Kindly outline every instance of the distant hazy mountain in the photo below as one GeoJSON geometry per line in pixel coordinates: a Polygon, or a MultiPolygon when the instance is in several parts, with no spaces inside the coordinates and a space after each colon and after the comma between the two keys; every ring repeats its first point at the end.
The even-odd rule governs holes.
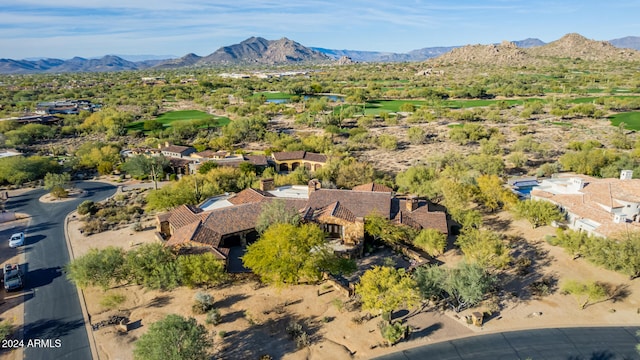
{"type": "MultiPolygon", "coordinates": [[[[352,60],[360,62],[407,62],[422,61],[442,55],[462,46],[444,46],[440,47],[430,47],[414,50],[407,53],[378,52],[372,51],[344,50],[336,50],[321,48],[311,48],[329,56],[335,59],[345,56],[350,57],[352,60]]],[[[520,48],[526,48],[545,45],[545,43],[539,39],[530,38],[512,42],[520,48]]]]}
{"type": "Polygon", "coordinates": [[[135,62],[139,62],[154,61],[161,60],[174,59],[178,57],[179,56],[173,55],[152,55],[148,54],[138,55],[129,55],[113,54],[113,55],[121,58],[128,61],[135,62]]]}
{"type": "Polygon", "coordinates": [[[155,65],[154,64],[154,68],[161,69],[167,69],[183,67],[192,66],[203,58],[193,53],[190,53],[178,59],[171,59],[162,61],[155,65]]]}
{"type": "Polygon", "coordinates": [[[622,38],[610,40],[609,43],[610,43],[615,46],[621,48],[628,48],[638,50],[640,50],[640,37],[636,36],[628,36],[622,38]]]}
{"type": "Polygon", "coordinates": [[[306,47],[294,41],[284,38],[277,40],[269,40],[259,37],[251,37],[238,44],[222,47],[211,54],[198,61],[196,65],[237,64],[276,64],[289,63],[329,61],[331,59],[322,53],[306,47]]]}
{"type": "Polygon", "coordinates": [[[546,43],[539,39],[535,38],[528,38],[526,39],[517,41],[513,41],[513,43],[517,46],[521,48],[529,48],[541,46],[545,45],[546,43]]]}
{"type": "Polygon", "coordinates": [[[640,37],[631,36],[612,40],[608,42],[589,40],[577,34],[568,34],[563,38],[548,44],[534,38],[500,44],[434,47],[423,48],[404,53],[348,50],[338,50],[322,48],[309,48],[289,39],[269,40],[259,37],[251,37],[238,44],[222,47],[209,55],[201,57],[192,53],[179,58],[156,55],[108,55],[101,58],[89,59],[77,57],[67,60],[44,58],[33,58],[26,60],[0,59],[0,73],[11,74],[74,72],[93,72],[150,69],[167,69],[194,66],[208,66],[238,64],[276,64],[335,61],[348,58],[355,62],[415,62],[440,57],[446,62],[465,60],[492,63],[502,62],[517,63],[529,61],[531,55],[546,57],[560,56],[599,60],[616,59],[636,59],[637,52],[628,49],[640,49],[640,37]]]}

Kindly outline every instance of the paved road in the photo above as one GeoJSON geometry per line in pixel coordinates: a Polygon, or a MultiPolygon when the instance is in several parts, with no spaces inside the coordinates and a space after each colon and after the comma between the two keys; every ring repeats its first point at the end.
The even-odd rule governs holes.
{"type": "Polygon", "coordinates": [[[64,220],[66,215],[77,207],[79,203],[85,200],[101,200],[113,194],[117,188],[109,184],[94,182],[83,182],[75,185],[88,191],[87,195],[82,198],[58,203],[40,203],[38,198],[47,192],[43,190],[36,190],[11,198],[7,204],[7,210],[31,214],[31,220],[26,232],[25,293],[33,294],[25,297],[24,334],[25,346],[29,340],[41,339],[50,342],[43,347],[37,348],[25,348],[25,358],[29,360],[42,359],[92,359],[79,300],[75,286],[67,280],[62,271],[63,266],[69,262],[69,257],[64,234],[64,220]]]}
{"type": "Polygon", "coordinates": [[[379,360],[425,360],[429,359],[440,360],[508,360],[524,359],[541,360],[599,360],[640,359],[640,355],[635,348],[640,340],[635,334],[640,327],[590,327],[588,328],[563,328],[527,330],[475,336],[423,346],[391,354],[377,358],[379,360]]]}

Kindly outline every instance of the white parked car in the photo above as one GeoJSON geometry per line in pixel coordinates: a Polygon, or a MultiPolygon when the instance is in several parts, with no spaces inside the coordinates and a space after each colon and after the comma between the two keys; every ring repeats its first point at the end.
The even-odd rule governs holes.
{"type": "Polygon", "coordinates": [[[13,234],[9,240],[9,246],[12,248],[23,246],[25,241],[25,237],[24,232],[19,232],[21,233],[17,233],[13,234]]]}

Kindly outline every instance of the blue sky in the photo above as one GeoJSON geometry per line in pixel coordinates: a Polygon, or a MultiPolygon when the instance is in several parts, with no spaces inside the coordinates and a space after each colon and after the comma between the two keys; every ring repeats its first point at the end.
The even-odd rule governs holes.
{"type": "Polygon", "coordinates": [[[550,42],[574,31],[594,40],[607,40],[628,36],[640,36],[640,0],[584,1],[492,0],[487,1],[357,0],[301,0],[295,1],[253,0],[0,0],[0,58],[52,57],[66,59],[74,56],[93,57],[109,54],[149,54],[182,56],[192,52],[204,57],[220,47],[237,43],[251,36],[260,36],[271,40],[286,37],[307,46],[340,49],[403,52],[426,47],[492,43],[504,40],[520,40],[530,37],[550,42]]]}

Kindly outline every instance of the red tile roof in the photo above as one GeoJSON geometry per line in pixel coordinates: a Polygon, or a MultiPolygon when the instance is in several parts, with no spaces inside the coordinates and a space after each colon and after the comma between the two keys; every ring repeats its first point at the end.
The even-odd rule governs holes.
{"type": "Polygon", "coordinates": [[[179,228],[185,226],[194,222],[198,220],[197,214],[201,213],[203,210],[195,206],[189,205],[182,205],[171,211],[168,220],[174,228],[179,228]]]}
{"type": "Polygon", "coordinates": [[[275,160],[279,161],[296,160],[300,160],[304,157],[305,153],[305,151],[292,151],[288,152],[274,152],[272,155],[275,160]]]}
{"type": "Polygon", "coordinates": [[[323,163],[327,161],[326,155],[322,154],[303,151],[292,151],[288,152],[276,152],[272,154],[273,158],[277,161],[300,160],[304,160],[323,163]]]}
{"type": "Polygon", "coordinates": [[[244,159],[249,162],[255,166],[268,166],[267,157],[263,155],[244,155],[244,159]]]}
{"type": "Polygon", "coordinates": [[[246,188],[248,189],[243,190],[236,195],[227,200],[235,205],[250,203],[261,202],[267,197],[273,197],[275,196],[267,192],[256,189],[250,188],[246,188]]]}
{"type": "Polygon", "coordinates": [[[364,185],[359,185],[353,188],[352,190],[356,191],[360,191],[381,192],[393,192],[393,189],[385,185],[372,182],[373,183],[362,184],[364,185]]]}
{"type": "Polygon", "coordinates": [[[198,152],[194,154],[195,156],[203,158],[224,157],[228,155],[228,152],[224,151],[205,150],[205,151],[198,152]]]}
{"type": "Polygon", "coordinates": [[[326,155],[322,154],[315,153],[305,152],[303,159],[304,160],[315,162],[324,163],[328,160],[327,159],[326,155]]]}
{"type": "Polygon", "coordinates": [[[438,211],[429,211],[428,206],[424,205],[411,212],[405,211],[404,210],[399,212],[395,219],[398,223],[410,226],[420,230],[423,229],[433,228],[445,234],[448,234],[448,226],[445,212],[438,211]]]}
{"type": "Polygon", "coordinates": [[[391,199],[391,194],[379,192],[361,192],[348,190],[328,189],[320,189],[309,193],[308,206],[315,209],[321,208],[335,202],[340,202],[340,205],[346,207],[355,217],[364,217],[375,211],[385,217],[390,219],[391,199]]]}
{"type": "Polygon", "coordinates": [[[191,150],[191,151],[196,150],[193,148],[188,146],[170,145],[169,146],[165,146],[160,148],[161,151],[165,152],[178,153],[182,154],[191,150]]]}
{"type": "Polygon", "coordinates": [[[306,213],[305,218],[308,220],[322,220],[327,217],[333,217],[345,220],[351,222],[356,222],[356,216],[344,206],[342,206],[338,201],[323,207],[315,210],[311,209],[306,213]]]}

